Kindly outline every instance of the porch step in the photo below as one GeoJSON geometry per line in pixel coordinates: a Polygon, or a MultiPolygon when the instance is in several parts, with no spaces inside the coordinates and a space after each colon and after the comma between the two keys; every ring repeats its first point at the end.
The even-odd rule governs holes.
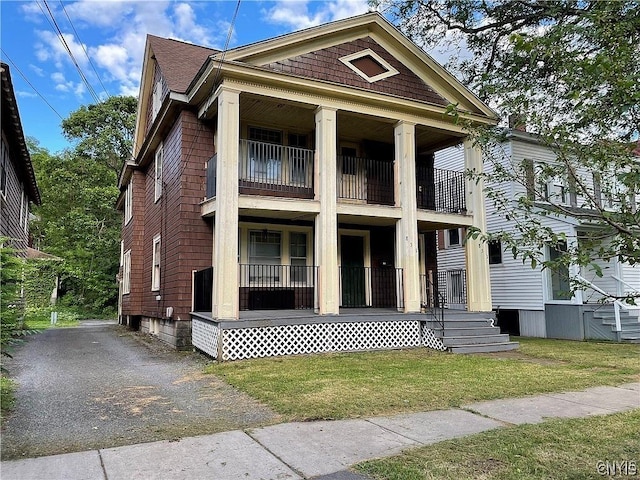
{"type": "Polygon", "coordinates": [[[445,338],[454,337],[488,336],[500,334],[500,330],[499,327],[483,326],[485,327],[449,327],[445,322],[445,327],[443,332],[441,328],[434,330],[444,333],[441,336],[445,338]]]}
{"type": "Polygon", "coordinates": [[[452,312],[446,311],[444,317],[444,327],[439,320],[431,319],[427,322],[434,333],[452,353],[475,353],[508,351],[518,348],[519,343],[510,341],[509,335],[500,333],[500,328],[493,325],[495,318],[489,313],[471,314],[467,312],[452,312]]]}
{"type": "Polygon", "coordinates": [[[508,334],[499,334],[495,335],[464,336],[457,337],[453,336],[449,337],[449,336],[442,338],[443,344],[448,347],[463,345],[489,344],[504,343],[510,341],[508,334]]]}
{"type": "MultiPolygon", "coordinates": [[[[447,318],[445,321],[446,328],[485,328],[490,325],[490,319],[477,318],[461,319],[457,319],[451,320],[447,318]]],[[[429,322],[430,328],[442,328],[439,321],[430,320],[429,322]]]]}
{"type": "Polygon", "coordinates": [[[505,342],[503,343],[484,344],[462,345],[458,345],[450,347],[449,348],[452,353],[457,353],[461,354],[470,353],[487,353],[508,351],[516,349],[520,346],[518,342],[505,342]]]}

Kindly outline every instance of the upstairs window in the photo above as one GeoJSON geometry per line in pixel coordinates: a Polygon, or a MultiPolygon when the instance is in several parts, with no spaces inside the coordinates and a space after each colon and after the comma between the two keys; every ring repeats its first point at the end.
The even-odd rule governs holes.
{"type": "Polygon", "coordinates": [[[492,240],[488,242],[489,264],[502,264],[502,248],[500,240],[492,240]]]}
{"type": "Polygon", "coordinates": [[[131,221],[132,217],[132,181],[130,181],[126,188],[124,202],[124,215],[125,225],[131,221]]]}
{"type": "Polygon", "coordinates": [[[371,83],[393,76],[400,73],[379,55],[369,48],[365,50],[339,58],[340,61],[365,80],[371,83]]]}
{"type": "Polygon", "coordinates": [[[451,229],[447,230],[447,245],[448,247],[457,246],[461,245],[460,230],[460,229],[455,228],[457,229],[451,229]]]}
{"type": "Polygon", "coordinates": [[[162,102],[162,79],[157,79],[154,86],[152,97],[152,121],[156,117],[160,109],[162,102]]]}
{"type": "Polygon", "coordinates": [[[9,151],[3,139],[1,143],[0,162],[0,194],[6,198],[7,171],[9,160],[9,151]]]}
{"type": "Polygon", "coordinates": [[[162,196],[163,184],[163,146],[161,143],[155,153],[154,176],[154,201],[158,202],[158,199],[162,196]]]}

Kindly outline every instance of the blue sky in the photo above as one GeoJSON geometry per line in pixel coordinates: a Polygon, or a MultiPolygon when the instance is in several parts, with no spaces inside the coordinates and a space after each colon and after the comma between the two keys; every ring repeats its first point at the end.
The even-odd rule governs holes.
{"type": "MultiPolygon", "coordinates": [[[[34,137],[52,152],[58,152],[69,145],[62,135],[59,115],[64,118],[82,105],[94,103],[90,93],[56,33],[48,8],[53,16],[88,83],[98,96],[126,94],[137,95],[146,33],[178,39],[220,49],[224,47],[237,1],[153,1],[45,0],[19,1],[1,0],[0,5],[2,61],[9,65],[25,134],[34,137]]],[[[272,1],[242,0],[229,45],[234,47],[296,30],[366,12],[368,8],[366,0],[306,1],[302,0],[272,1]]]]}

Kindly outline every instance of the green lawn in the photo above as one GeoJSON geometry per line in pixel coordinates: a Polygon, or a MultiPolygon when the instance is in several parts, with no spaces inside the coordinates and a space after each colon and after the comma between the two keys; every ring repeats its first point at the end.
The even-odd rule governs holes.
{"type": "Polygon", "coordinates": [[[364,462],[355,469],[376,479],[393,480],[475,479],[492,480],[563,479],[638,478],[640,474],[640,409],[628,412],[610,415],[567,420],[550,420],[541,424],[512,427],[487,432],[459,439],[446,441],[430,446],[410,450],[401,455],[386,459],[364,462]],[[622,468],[627,475],[604,475],[607,465],[611,468],[622,468]]]}
{"type": "Polygon", "coordinates": [[[267,404],[289,420],[338,419],[450,408],[476,401],[557,391],[574,390],[600,385],[612,385],[640,380],[640,345],[521,338],[519,351],[500,354],[472,355],[456,355],[423,349],[341,354],[330,354],[260,359],[214,364],[206,368],[207,372],[221,376],[229,383],[267,404]]]}
{"type": "Polygon", "coordinates": [[[28,308],[26,312],[24,321],[26,329],[37,330],[41,330],[51,328],[74,327],[79,325],[79,320],[84,316],[73,309],[65,307],[54,308],[54,307],[41,307],[37,308],[28,308]],[[57,322],[55,325],[51,324],[51,311],[55,311],[58,313],[57,322]]]}

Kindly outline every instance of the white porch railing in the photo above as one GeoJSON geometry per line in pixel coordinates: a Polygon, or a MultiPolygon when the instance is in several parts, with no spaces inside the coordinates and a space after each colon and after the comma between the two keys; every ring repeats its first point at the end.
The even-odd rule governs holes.
{"type": "MultiPolygon", "coordinates": [[[[620,314],[620,308],[624,309],[628,311],[635,310],[640,310],[640,306],[628,304],[619,299],[614,299],[612,303],[614,307],[615,323],[615,332],[621,332],[622,330],[620,314]]],[[[585,278],[578,274],[575,274],[573,279],[587,286],[606,297],[611,298],[611,294],[606,292],[585,278]]],[[[626,283],[613,275],[612,277],[619,282],[626,283]]],[[[640,323],[640,316],[639,321],[640,323]]]]}

